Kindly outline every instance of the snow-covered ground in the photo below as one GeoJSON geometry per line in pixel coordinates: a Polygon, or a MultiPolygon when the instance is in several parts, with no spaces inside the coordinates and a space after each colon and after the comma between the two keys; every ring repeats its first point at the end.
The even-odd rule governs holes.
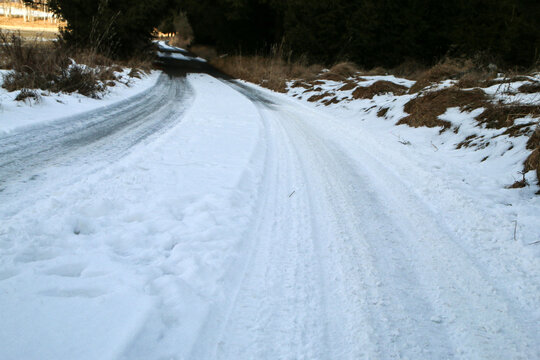
{"type": "MultiPolygon", "coordinates": [[[[348,124],[362,129],[368,138],[375,139],[386,148],[402,154],[407,159],[406,163],[390,161],[399,168],[404,179],[412,176],[414,185],[424,183],[426,194],[433,193],[430,201],[448,205],[449,209],[453,206],[452,202],[438,199],[444,188],[459,190],[460,195],[465,195],[482,209],[497,211],[493,215],[499,224],[499,231],[503,226],[512,236],[515,230],[515,240],[540,256],[540,245],[527,247],[540,240],[540,198],[534,194],[540,190],[535,172],[530,170],[525,176],[530,186],[520,189],[506,189],[522,177],[523,164],[532,151],[525,149],[529,137],[525,131],[519,136],[511,136],[506,133],[507,128],[491,129],[479,125],[475,118],[482,112],[482,108],[470,112],[451,107],[439,118],[451,123],[451,129],[441,132],[441,128],[412,128],[406,125],[395,126],[398,121],[408,115],[404,110],[404,105],[418,94],[396,96],[391,93],[375,96],[371,99],[352,99],[353,90],[339,91],[344,83],[333,81],[321,81],[325,83],[317,85],[320,90],[313,92],[300,87],[289,87],[288,95],[301,100],[304,104],[342,120],[344,126],[348,124]],[[435,176],[436,182],[432,176],[410,174],[411,163],[435,176]],[[312,95],[329,94],[316,102],[307,101],[312,95]],[[324,101],[335,96],[339,102],[323,106],[324,101]],[[469,146],[458,146],[472,136],[469,146]],[[387,109],[384,116],[377,115],[381,109],[387,109]]],[[[540,93],[524,94],[517,91],[524,81],[488,87],[484,92],[505,103],[540,104],[540,93]]],[[[415,82],[390,76],[363,76],[358,85],[367,87],[378,81],[388,81],[410,88],[415,82]]],[[[525,116],[514,123],[526,125],[533,131],[539,125],[539,119],[525,116]]],[[[433,89],[452,85],[455,81],[448,81],[433,89]]],[[[539,75],[533,80],[540,81],[539,75]]]]}
{"type": "MultiPolygon", "coordinates": [[[[130,69],[125,69],[122,73],[116,72],[117,80],[114,87],[108,87],[102,99],[96,99],[84,96],[77,93],[68,94],[62,93],[54,93],[46,91],[38,91],[41,99],[37,102],[31,99],[24,101],[14,101],[20,91],[9,92],[0,86],[0,134],[20,130],[25,127],[39,125],[64,117],[72,116],[100,108],[106,109],[106,107],[139,94],[154,86],[161,72],[154,71],[148,75],[142,74],[141,78],[129,77],[130,69]]],[[[3,77],[8,74],[9,70],[0,70],[0,84],[3,77]]]]}
{"type": "MultiPolygon", "coordinates": [[[[455,150],[451,134],[438,135],[438,129],[412,129],[382,120],[360,103],[319,107],[240,82],[227,82],[202,74],[189,74],[186,79],[161,75],[155,86],[120,105],[83,115],[73,126],[65,119],[1,134],[0,159],[0,359],[500,359],[540,359],[540,243],[540,196],[534,196],[535,187],[513,190],[504,189],[513,179],[496,168],[500,165],[517,172],[523,159],[523,148],[515,138],[516,150],[504,148],[504,136],[490,150],[502,163],[482,161],[488,150],[455,150]]],[[[458,122],[462,115],[449,110],[445,117],[458,122]]],[[[398,105],[387,115],[397,117],[398,105]]]]}

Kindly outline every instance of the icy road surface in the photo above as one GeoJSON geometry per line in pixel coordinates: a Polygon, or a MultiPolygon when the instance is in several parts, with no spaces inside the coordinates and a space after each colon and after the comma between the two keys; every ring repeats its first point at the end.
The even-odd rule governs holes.
{"type": "Polygon", "coordinates": [[[415,176],[430,177],[424,170],[410,166],[408,175],[400,172],[394,164],[407,164],[407,154],[393,152],[361,129],[281,96],[240,83],[220,80],[205,74],[191,74],[186,77],[162,77],[148,92],[107,109],[0,136],[0,358],[5,360],[40,359],[237,359],[540,359],[539,261],[516,243],[499,234],[497,218],[460,194],[440,194],[449,204],[428,202],[414,183],[415,176]]]}

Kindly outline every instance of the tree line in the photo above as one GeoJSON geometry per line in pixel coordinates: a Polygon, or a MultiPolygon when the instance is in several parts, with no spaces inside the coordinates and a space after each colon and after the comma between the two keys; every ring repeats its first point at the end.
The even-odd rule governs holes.
{"type": "MultiPolygon", "coordinates": [[[[480,56],[505,65],[532,66],[540,57],[540,2],[532,0],[326,0],[79,0],[48,0],[50,8],[67,21],[68,26],[64,34],[67,41],[80,46],[92,46],[119,56],[129,56],[149,43],[151,31],[166,19],[185,12],[193,30],[196,42],[216,46],[219,51],[263,54],[276,44],[281,44],[295,56],[303,56],[314,62],[330,63],[347,59],[365,66],[393,66],[409,59],[431,64],[444,56],[480,56]]],[[[40,2],[35,0],[24,0],[31,3],[40,2]]]]}

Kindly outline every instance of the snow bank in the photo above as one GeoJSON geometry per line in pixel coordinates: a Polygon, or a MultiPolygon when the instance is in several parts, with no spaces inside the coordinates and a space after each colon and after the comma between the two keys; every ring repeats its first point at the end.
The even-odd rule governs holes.
{"type": "MultiPolygon", "coordinates": [[[[289,87],[289,94],[310,107],[315,107],[342,121],[341,125],[358,134],[359,141],[372,143],[373,151],[381,157],[383,162],[395,164],[397,173],[431,201],[441,206],[454,216],[451,221],[456,232],[475,240],[469,246],[484,246],[488,249],[502,245],[513,247],[514,242],[527,251],[540,255],[540,231],[540,196],[534,194],[539,190],[534,172],[525,174],[530,186],[520,189],[509,189],[505,188],[522,178],[523,163],[530,153],[525,147],[529,136],[512,137],[504,133],[506,129],[488,129],[478,125],[474,118],[481,109],[471,113],[451,107],[439,118],[450,122],[456,131],[449,130],[441,133],[439,128],[412,128],[406,125],[396,126],[397,121],[408,115],[404,111],[405,104],[416,95],[395,96],[391,94],[376,95],[373,99],[353,99],[351,91],[338,91],[343,83],[325,80],[320,91],[308,92],[302,87],[289,87]],[[310,96],[330,92],[340,101],[336,104],[322,105],[323,99],[314,103],[306,101],[310,96]],[[462,207],[455,202],[458,198],[486,216],[481,219],[474,218],[462,213],[462,207]],[[470,147],[458,145],[474,134],[475,138],[470,147]],[[384,117],[377,113],[383,109],[387,109],[384,117]]],[[[515,101],[531,104],[540,102],[539,94],[518,94],[517,89],[521,84],[504,84],[510,91],[500,91],[500,85],[485,89],[487,93],[507,102],[515,101]]],[[[407,80],[397,82],[394,76],[363,77],[362,86],[369,86],[375,79],[394,82],[408,87],[413,84],[407,80]]],[[[516,123],[533,123],[538,119],[517,119],[516,123]]],[[[445,81],[439,87],[449,86],[445,81]]]]}
{"type": "MultiPolygon", "coordinates": [[[[129,77],[129,69],[125,69],[122,73],[116,72],[118,79],[113,87],[108,87],[107,92],[102,99],[94,99],[75,93],[70,94],[58,93],[53,93],[46,91],[37,91],[41,95],[39,103],[33,100],[21,101],[14,101],[19,91],[9,92],[0,86],[0,132],[7,133],[20,130],[27,126],[38,125],[60,118],[78,114],[99,108],[103,108],[141,93],[154,86],[161,72],[153,71],[147,76],[143,75],[141,79],[129,77]]],[[[0,70],[0,83],[3,77],[10,72],[6,70],[0,70]]]]}

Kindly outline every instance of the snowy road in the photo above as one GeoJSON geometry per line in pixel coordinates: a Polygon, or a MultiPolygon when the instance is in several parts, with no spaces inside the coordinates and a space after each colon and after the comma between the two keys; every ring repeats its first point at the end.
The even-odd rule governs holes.
{"type": "Polygon", "coordinates": [[[39,170],[54,165],[68,165],[83,162],[85,158],[113,161],[148,136],[159,134],[178,121],[189,100],[190,90],[184,78],[180,77],[174,81],[163,74],[156,85],[147,91],[119,103],[84,114],[64,118],[45,128],[37,126],[26,131],[13,134],[0,135],[0,190],[5,190],[2,185],[10,181],[35,180],[39,178],[39,170]]]}
{"type": "Polygon", "coordinates": [[[399,172],[396,164],[408,163],[404,155],[393,152],[354,124],[345,123],[281,96],[240,83],[220,80],[205,74],[191,74],[186,77],[163,77],[149,92],[108,109],[0,138],[0,219],[0,359],[494,359],[540,359],[539,262],[511,244],[487,248],[477,243],[478,228],[495,233],[497,221],[457,194],[452,206],[459,208],[463,228],[458,231],[443,204],[429,203],[412,184],[416,176],[430,176],[421,169],[409,168],[410,175],[399,172]]]}

